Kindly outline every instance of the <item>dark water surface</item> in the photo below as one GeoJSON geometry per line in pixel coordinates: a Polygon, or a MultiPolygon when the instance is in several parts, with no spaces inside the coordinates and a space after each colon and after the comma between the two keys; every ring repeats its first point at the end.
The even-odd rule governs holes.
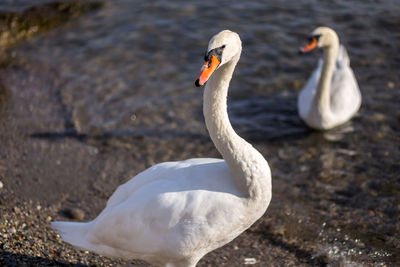
{"type": "MultiPolygon", "coordinates": [[[[9,177],[9,187],[25,197],[47,203],[57,202],[79,206],[91,217],[95,216],[117,185],[157,162],[203,156],[219,157],[208,137],[202,114],[202,89],[193,87],[210,37],[224,28],[238,32],[243,42],[243,52],[231,83],[229,99],[229,111],[232,123],[237,132],[258,148],[270,163],[273,176],[273,198],[269,209],[262,219],[248,231],[246,238],[257,240],[251,250],[260,266],[288,265],[287,258],[276,256],[271,262],[263,248],[265,242],[291,253],[303,264],[312,266],[318,264],[336,266],[394,266],[400,263],[400,180],[399,161],[400,101],[400,2],[396,0],[382,1],[207,1],[107,1],[101,9],[73,20],[55,29],[38,35],[7,49],[7,61],[0,74],[4,88],[0,88],[0,129],[2,133],[2,166],[0,161],[0,177],[9,177]],[[325,25],[334,28],[347,48],[363,97],[363,104],[357,116],[349,123],[329,132],[309,131],[297,117],[296,96],[317,63],[318,52],[303,56],[297,55],[297,49],[315,27],[325,25]]],[[[204,267],[211,261],[212,253],[203,260],[204,267]]]]}

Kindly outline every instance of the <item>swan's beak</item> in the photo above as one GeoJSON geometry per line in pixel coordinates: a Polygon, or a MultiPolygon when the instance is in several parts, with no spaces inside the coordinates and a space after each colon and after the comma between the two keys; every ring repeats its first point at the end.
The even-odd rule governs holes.
{"type": "Polygon", "coordinates": [[[305,45],[299,49],[299,53],[305,53],[310,51],[316,47],[317,47],[318,41],[317,43],[317,38],[315,37],[311,37],[306,45],[305,45]]]}
{"type": "Polygon", "coordinates": [[[218,66],[219,66],[220,62],[214,55],[212,55],[209,61],[206,61],[201,70],[201,72],[196,81],[195,80],[195,85],[198,87],[203,86],[211,76],[218,66]]]}

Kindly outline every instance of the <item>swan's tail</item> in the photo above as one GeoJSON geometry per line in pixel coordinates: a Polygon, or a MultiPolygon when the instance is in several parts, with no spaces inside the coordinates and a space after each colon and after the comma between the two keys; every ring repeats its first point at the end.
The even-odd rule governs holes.
{"type": "Polygon", "coordinates": [[[56,230],[64,241],[71,244],[72,245],[81,249],[88,250],[90,250],[91,245],[88,241],[87,238],[87,234],[90,227],[90,223],[68,222],[52,222],[51,227],[56,230]]]}

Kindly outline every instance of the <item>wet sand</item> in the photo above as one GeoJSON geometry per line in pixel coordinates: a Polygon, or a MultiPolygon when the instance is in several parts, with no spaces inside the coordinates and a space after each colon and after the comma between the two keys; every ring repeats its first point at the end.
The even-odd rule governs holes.
{"type": "MultiPolygon", "coordinates": [[[[126,5],[133,10],[129,3],[121,1],[114,5],[107,3],[98,10],[65,21],[57,27],[3,48],[0,75],[0,182],[0,265],[11,266],[67,266],[71,265],[106,266],[149,266],[142,262],[110,259],[75,249],[63,242],[49,226],[50,220],[68,220],[67,209],[80,209],[86,221],[95,218],[117,186],[155,163],[197,157],[220,157],[208,137],[201,114],[201,92],[191,84],[198,73],[208,38],[218,30],[200,24],[196,33],[189,22],[203,9],[209,20],[224,18],[242,35],[245,50],[232,83],[229,104],[230,116],[236,130],[260,150],[270,164],[273,176],[273,199],[267,212],[255,225],[228,245],[205,256],[197,266],[243,266],[247,261],[259,266],[395,266],[400,263],[400,231],[399,134],[400,70],[398,48],[400,36],[396,5],[372,9],[365,3],[353,1],[347,6],[341,3],[309,6],[316,14],[315,18],[306,17],[307,2],[294,6],[278,3],[243,6],[238,3],[229,9],[229,14],[208,7],[208,3],[189,5],[172,2],[170,6],[143,4],[141,12],[152,10],[157,14],[156,27],[142,24],[140,30],[128,29],[120,10],[126,5]],[[304,57],[297,57],[296,49],[316,24],[332,23],[344,37],[363,96],[363,105],[358,115],[348,124],[325,133],[308,130],[296,116],[296,95],[316,64],[318,53],[304,57]],[[286,17],[294,12],[300,19],[295,26],[286,17]],[[110,25],[103,22],[116,15],[122,20],[110,25]],[[159,44],[148,45],[159,33],[164,33],[159,44]],[[338,9],[328,20],[326,14],[329,7],[338,9]],[[166,19],[174,17],[176,25],[166,19]],[[186,31],[186,38],[177,34],[186,31]]],[[[221,21],[216,27],[227,27],[221,21]]]]}

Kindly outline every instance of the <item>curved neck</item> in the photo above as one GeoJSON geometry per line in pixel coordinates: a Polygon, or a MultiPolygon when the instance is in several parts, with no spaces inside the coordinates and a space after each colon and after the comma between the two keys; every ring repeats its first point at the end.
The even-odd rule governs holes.
{"type": "Polygon", "coordinates": [[[332,42],[332,44],[324,49],[323,54],[323,63],[319,81],[314,99],[315,105],[321,114],[330,114],[331,111],[330,106],[330,98],[331,84],[333,72],[337,56],[339,46],[339,42],[332,42]]]}
{"type": "Polygon", "coordinates": [[[236,134],[231,125],[228,117],[227,108],[227,94],[230,81],[235,67],[241,54],[239,52],[234,58],[216,70],[207,83],[204,92],[204,98],[203,111],[207,128],[211,138],[217,149],[222,155],[228,165],[234,180],[237,187],[245,196],[252,199],[265,198],[270,188],[270,173],[268,164],[260,153],[242,138],[236,134]]]}

